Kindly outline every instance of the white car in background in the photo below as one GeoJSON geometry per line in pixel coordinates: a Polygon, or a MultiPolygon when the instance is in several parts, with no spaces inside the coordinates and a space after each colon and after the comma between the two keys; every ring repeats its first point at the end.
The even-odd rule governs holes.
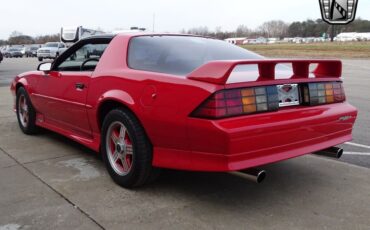
{"type": "Polygon", "coordinates": [[[64,43],[58,42],[49,42],[47,43],[37,50],[37,57],[39,61],[42,61],[47,58],[50,59],[54,59],[57,57],[67,49],[64,43]]]}

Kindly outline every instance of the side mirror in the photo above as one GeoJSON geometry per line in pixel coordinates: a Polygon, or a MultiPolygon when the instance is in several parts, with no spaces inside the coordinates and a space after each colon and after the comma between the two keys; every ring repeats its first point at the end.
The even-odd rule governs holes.
{"type": "Polygon", "coordinates": [[[51,70],[52,63],[48,62],[44,62],[46,63],[40,63],[38,66],[37,70],[47,72],[51,70]]]}

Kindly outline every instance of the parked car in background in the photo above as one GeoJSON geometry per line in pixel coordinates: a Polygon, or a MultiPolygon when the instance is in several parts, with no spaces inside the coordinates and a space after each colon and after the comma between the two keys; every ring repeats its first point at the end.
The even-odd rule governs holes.
{"type": "Polygon", "coordinates": [[[95,47],[89,47],[86,51],[86,58],[93,58],[95,57],[100,58],[102,55],[104,51],[105,47],[105,45],[95,45],[95,47]]]}
{"type": "Polygon", "coordinates": [[[16,48],[10,47],[12,48],[8,48],[4,53],[4,57],[8,58],[12,58],[14,57],[18,58],[19,57],[23,57],[23,55],[21,51],[21,48],[16,48]]]}
{"type": "Polygon", "coordinates": [[[28,47],[25,46],[21,48],[20,51],[22,53],[22,57],[25,57],[26,52],[28,48],[28,47]]]}
{"type": "Polygon", "coordinates": [[[40,48],[36,46],[30,46],[32,47],[27,47],[27,49],[25,53],[25,57],[37,57],[37,50],[40,48]]]}
{"type": "Polygon", "coordinates": [[[1,51],[0,53],[0,63],[1,63],[3,59],[3,55],[1,51]]]}
{"type": "Polygon", "coordinates": [[[57,57],[66,50],[66,47],[64,43],[58,42],[49,42],[44,45],[44,46],[37,50],[37,57],[39,61],[43,61],[43,59],[54,59],[57,57]]]}

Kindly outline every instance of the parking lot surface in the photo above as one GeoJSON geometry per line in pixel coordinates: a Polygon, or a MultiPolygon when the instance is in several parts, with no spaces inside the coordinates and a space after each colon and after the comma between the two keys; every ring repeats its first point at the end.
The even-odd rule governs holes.
{"type": "Polygon", "coordinates": [[[370,121],[369,94],[370,80],[368,74],[370,70],[370,60],[344,60],[345,87],[348,100],[360,110],[353,141],[342,146],[351,154],[344,155],[343,162],[310,155],[266,166],[268,176],[265,182],[258,185],[226,173],[205,173],[174,171],[165,171],[157,182],[143,188],[132,190],[123,189],[112,182],[104,167],[103,163],[96,153],[59,135],[45,130],[34,136],[28,136],[21,133],[12,109],[13,100],[10,94],[8,85],[14,75],[26,70],[35,69],[38,63],[36,59],[5,59],[0,65],[0,112],[0,229],[175,229],[370,229],[370,156],[365,155],[370,151],[370,121]]]}

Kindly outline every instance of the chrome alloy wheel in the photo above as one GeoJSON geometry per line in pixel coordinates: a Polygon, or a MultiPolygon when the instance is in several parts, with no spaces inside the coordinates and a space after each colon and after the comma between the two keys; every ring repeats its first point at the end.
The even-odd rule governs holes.
{"type": "Polygon", "coordinates": [[[127,129],[122,122],[116,121],[109,126],[106,137],[106,150],[110,164],[116,173],[121,176],[127,175],[131,171],[133,163],[133,145],[132,140],[129,134],[127,129]]]}
{"type": "Polygon", "coordinates": [[[26,97],[24,95],[20,95],[18,100],[18,113],[20,121],[22,125],[22,126],[26,128],[28,126],[29,118],[29,112],[26,97]]]}

